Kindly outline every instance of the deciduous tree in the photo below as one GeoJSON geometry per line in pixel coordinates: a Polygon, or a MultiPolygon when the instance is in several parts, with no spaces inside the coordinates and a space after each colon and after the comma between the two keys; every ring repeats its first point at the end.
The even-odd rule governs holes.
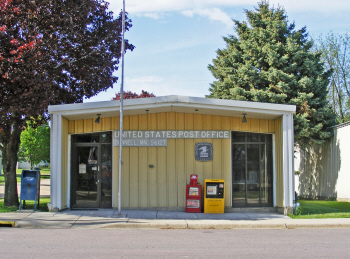
{"type": "Polygon", "coordinates": [[[20,161],[28,161],[30,164],[32,170],[35,164],[42,162],[50,162],[50,127],[46,124],[36,127],[36,125],[32,123],[28,123],[25,130],[22,131],[20,140],[21,142],[18,156],[20,161]]]}
{"type": "MultiPolygon", "coordinates": [[[[27,1],[19,0],[0,0],[0,129],[0,146],[3,156],[3,166],[5,178],[4,206],[18,205],[18,200],[16,178],[16,164],[21,132],[27,120],[39,118],[47,119],[47,108],[49,104],[54,104],[82,102],[84,98],[88,98],[113,86],[118,78],[112,73],[117,70],[120,57],[122,24],[122,17],[113,18],[113,13],[108,11],[108,4],[102,0],[78,0],[74,1],[56,0],[27,1]]],[[[131,27],[131,21],[126,18],[126,31],[131,27]]],[[[126,50],[135,48],[126,41],[126,50]]]]}
{"type": "Polygon", "coordinates": [[[237,36],[231,36],[223,38],[227,44],[226,48],[217,50],[217,55],[209,69],[217,80],[210,85],[210,94],[206,97],[288,104],[293,104],[298,107],[294,118],[294,125],[295,141],[302,145],[313,143],[323,143],[325,139],[331,136],[331,127],[335,122],[334,115],[327,99],[327,88],[331,71],[324,71],[324,67],[320,59],[320,53],[314,54],[311,50],[313,43],[309,40],[305,27],[299,30],[295,30],[295,23],[289,24],[285,10],[281,7],[275,8],[270,7],[267,1],[262,1],[254,11],[245,10],[248,22],[235,21],[235,29],[237,36]]]}
{"type": "MultiPolygon", "coordinates": [[[[147,91],[142,90],[142,92],[140,94],[134,93],[130,91],[124,91],[123,94],[123,99],[130,99],[141,98],[154,97],[156,96],[152,93],[148,93],[147,91]]],[[[120,92],[115,95],[117,96],[112,99],[113,100],[120,100],[121,96],[120,92]]]]}
{"type": "Polygon", "coordinates": [[[325,64],[325,68],[333,70],[330,78],[329,91],[329,96],[328,98],[332,106],[334,112],[337,114],[338,122],[343,123],[350,120],[350,37],[348,33],[338,34],[331,33],[324,37],[321,37],[316,41],[315,50],[322,53],[322,60],[325,64]]]}

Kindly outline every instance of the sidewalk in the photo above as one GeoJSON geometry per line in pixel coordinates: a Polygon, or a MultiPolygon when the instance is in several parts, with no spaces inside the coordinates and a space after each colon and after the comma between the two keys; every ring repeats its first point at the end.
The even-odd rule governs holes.
{"type": "MultiPolygon", "coordinates": [[[[22,228],[36,228],[67,229],[84,228],[88,229],[105,228],[144,228],[167,229],[273,229],[319,228],[350,228],[350,218],[330,219],[292,219],[279,213],[267,212],[254,212],[246,213],[229,212],[222,214],[191,213],[167,211],[143,210],[121,210],[121,216],[118,216],[118,211],[113,209],[100,209],[98,210],[66,210],[58,212],[45,212],[23,211],[15,213],[0,213],[0,226],[12,226],[22,228]]],[[[50,196],[50,179],[41,179],[40,197],[50,196]]],[[[0,199],[3,192],[0,185],[0,199]]],[[[20,184],[17,189],[20,191],[20,184]]]]}
{"type": "Polygon", "coordinates": [[[102,209],[98,210],[66,210],[58,212],[40,212],[26,211],[14,213],[0,213],[0,224],[9,224],[13,223],[15,227],[22,228],[38,228],[61,229],[73,229],[82,228],[86,229],[107,228],[143,228],[166,229],[286,229],[309,228],[350,228],[350,218],[330,219],[292,219],[286,216],[276,213],[261,212],[247,213],[233,213],[215,214],[193,213],[163,211],[141,210],[122,210],[121,216],[118,216],[118,211],[111,209],[102,209]]]}

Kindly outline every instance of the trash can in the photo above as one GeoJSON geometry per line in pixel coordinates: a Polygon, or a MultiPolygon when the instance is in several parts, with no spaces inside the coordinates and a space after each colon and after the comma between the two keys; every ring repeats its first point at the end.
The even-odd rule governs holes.
{"type": "Polygon", "coordinates": [[[26,200],[34,200],[34,209],[35,211],[38,207],[39,209],[40,189],[40,171],[38,170],[22,170],[21,179],[21,186],[20,201],[19,210],[21,210],[22,208],[22,200],[23,202],[23,209],[27,209],[26,208],[26,203],[25,205],[26,200]]]}

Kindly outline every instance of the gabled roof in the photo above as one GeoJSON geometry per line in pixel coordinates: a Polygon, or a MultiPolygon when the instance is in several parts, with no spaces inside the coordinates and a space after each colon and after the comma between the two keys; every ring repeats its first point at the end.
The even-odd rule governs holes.
{"type": "MultiPolygon", "coordinates": [[[[230,100],[183,96],[164,96],[160,97],[155,97],[132,99],[125,99],[123,102],[123,112],[124,116],[141,114],[167,112],[178,112],[228,116],[241,117],[244,112],[247,118],[272,119],[279,117],[283,114],[295,113],[296,109],[296,105],[291,105],[267,103],[230,100]]],[[[96,118],[96,114],[101,114],[101,117],[112,117],[119,116],[120,104],[120,100],[110,101],[58,105],[49,106],[49,114],[60,114],[69,120],[86,119],[96,118]]]]}
{"type": "Polygon", "coordinates": [[[334,127],[333,125],[333,128],[337,129],[349,126],[350,125],[350,121],[343,123],[335,125],[334,127]]]}

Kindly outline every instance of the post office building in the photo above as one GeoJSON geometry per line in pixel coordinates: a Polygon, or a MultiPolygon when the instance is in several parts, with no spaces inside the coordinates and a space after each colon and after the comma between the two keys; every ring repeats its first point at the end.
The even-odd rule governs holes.
{"type": "Polygon", "coordinates": [[[293,133],[293,115],[297,108],[293,105],[288,105],[179,96],[166,96],[123,100],[123,131],[120,133],[120,101],[110,101],[49,106],[51,117],[51,200],[52,208],[60,210],[67,208],[73,209],[84,208],[117,208],[120,203],[122,208],[185,210],[186,188],[192,174],[196,174],[201,185],[207,179],[223,179],[225,183],[225,208],[233,211],[245,208],[266,208],[284,213],[292,208],[294,196],[293,133]],[[122,155],[121,172],[119,172],[119,149],[122,140],[122,155]],[[119,173],[121,181],[119,196],[119,173]]]}

